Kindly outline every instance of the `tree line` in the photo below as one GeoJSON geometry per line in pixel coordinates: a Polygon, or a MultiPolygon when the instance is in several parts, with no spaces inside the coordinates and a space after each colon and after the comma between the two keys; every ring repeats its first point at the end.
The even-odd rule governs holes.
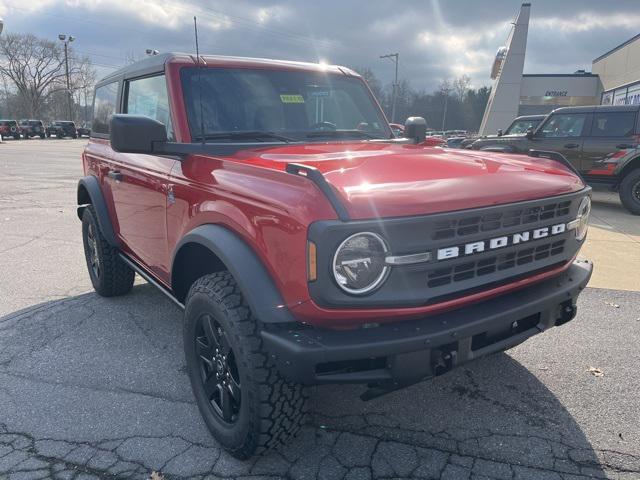
{"type": "Polygon", "coordinates": [[[47,121],[56,119],[80,122],[87,121],[92,102],[93,89],[96,79],[96,72],[88,57],[79,55],[69,46],[68,53],[72,118],[69,118],[69,107],[64,49],[62,42],[39,38],[31,34],[11,33],[0,37],[0,118],[18,119],[25,118],[39,119],[47,121]]]}
{"type": "MultiPolygon", "coordinates": [[[[471,81],[468,76],[464,75],[453,80],[443,80],[436,91],[428,93],[424,90],[415,90],[407,80],[399,80],[396,92],[396,123],[403,123],[409,116],[420,116],[426,119],[428,127],[437,130],[445,130],[462,129],[471,132],[476,132],[479,128],[490,93],[490,88],[485,86],[475,89],[470,87],[471,81]]],[[[370,68],[364,67],[356,69],[367,82],[370,88],[385,112],[388,120],[392,122],[393,85],[383,85],[370,68]]]]}

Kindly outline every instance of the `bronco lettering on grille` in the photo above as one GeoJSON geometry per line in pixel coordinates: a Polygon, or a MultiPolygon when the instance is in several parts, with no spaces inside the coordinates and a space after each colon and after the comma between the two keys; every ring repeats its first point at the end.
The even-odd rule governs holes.
{"type": "Polygon", "coordinates": [[[459,246],[453,246],[437,249],[437,261],[450,259],[482,252],[486,250],[493,250],[505,247],[560,234],[568,230],[567,224],[563,223],[547,227],[543,227],[506,236],[497,237],[487,240],[478,241],[469,243],[459,246]]]}

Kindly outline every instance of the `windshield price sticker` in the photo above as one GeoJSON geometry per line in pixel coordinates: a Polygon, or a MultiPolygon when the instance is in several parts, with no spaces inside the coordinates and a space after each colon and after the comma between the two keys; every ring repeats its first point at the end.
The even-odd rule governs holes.
{"type": "Polygon", "coordinates": [[[302,95],[296,94],[282,94],[284,95],[280,95],[281,101],[286,104],[289,103],[299,104],[300,103],[304,103],[304,99],[302,95]]]}

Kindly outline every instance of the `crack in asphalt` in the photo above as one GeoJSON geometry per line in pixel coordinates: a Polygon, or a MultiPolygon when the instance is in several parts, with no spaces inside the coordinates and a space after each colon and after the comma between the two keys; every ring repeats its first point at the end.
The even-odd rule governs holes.
{"type": "MultiPolygon", "coordinates": [[[[185,479],[266,477],[292,479],[424,478],[531,478],[556,475],[560,478],[604,478],[625,475],[640,475],[640,456],[612,449],[597,449],[557,428],[558,423],[548,411],[554,409],[553,405],[517,384],[509,385],[510,398],[496,398],[494,390],[485,390],[472,371],[464,366],[445,388],[452,397],[501,409],[505,414],[521,419],[528,428],[523,432],[494,429],[448,429],[432,430],[404,425],[384,411],[355,414],[329,414],[326,410],[314,412],[300,439],[265,456],[242,462],[235,460],[216,446],[173,434],[153,436],[140,434],[92,441],[44,437],[0,424],[0,476],[18,474],[31,478],[144,478],[153,470],[163,471],[166,478],[185,479]],[[57,451],[45,448],[54,444],[60,447],[57,451]]],[[[96,318],[96,297],[91,293],[79,297],[30,307],[0,318],[0,331],[33,340],[8,353],[6,348],[0,350],[0,374],[19,381],[95,392],[137,396],[195,409],[194,403],[168,395],[119,387],[115,388],[84,384],[80,382],[50,380],[11,369],[12,363],[55,343],[96,318]],[[42,334],[35,340],[31,334],[39,330],[42,334]]],[[[136,313],[125,310],[125,316],[149,343],[159,345],[136,313]]],[[[3,386],[0,393],[12,397],[12,391],[3,386]]]]}

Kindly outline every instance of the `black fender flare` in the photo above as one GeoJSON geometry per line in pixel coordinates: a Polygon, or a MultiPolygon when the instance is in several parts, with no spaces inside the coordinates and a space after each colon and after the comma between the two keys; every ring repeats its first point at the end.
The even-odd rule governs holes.
{"type": "Polygon", "coordinates": [[[96,213],[99,226],[103,235],[110,245],[119,248],[120,244],[115,234],[106,204],[97,178],[92,175],[88,175],[79,180],[77,191],[77,200],[78,206],[77,211],[78,217],[82,220],[84,210],[88,204],[92,205],[96,213]],[[87,193],[90,200],[88,203],[86,197],[83,193],[83,188],[87,193]]]}
{"type": "Polygon", "coordinates": [[[616,167],[613,174],[619,177],[619,184],[622,180],[622,176],[630,171],[640,167],[640,154],[636,153],[619,163],[616,167]],[[634,164],[634,166],[630,168],[626,168],[632,166],[630,165],[634,164]]]}
{"type": "Polygon", "coordinates": [[[259,321],[266,323],[288,323],[296,321],[286,306],[282,297],[269,273],[255,252],[243,239],[226,227],[215,224],[206,224],[197,227],[186,234],[176,246],[172,260],[171,279],[172,287],[175,280],[174,275],[176,258],[182,247],[191,243],[196,243],[206,248],[216,255],[233,276],[250,308],[259,321]]]}

